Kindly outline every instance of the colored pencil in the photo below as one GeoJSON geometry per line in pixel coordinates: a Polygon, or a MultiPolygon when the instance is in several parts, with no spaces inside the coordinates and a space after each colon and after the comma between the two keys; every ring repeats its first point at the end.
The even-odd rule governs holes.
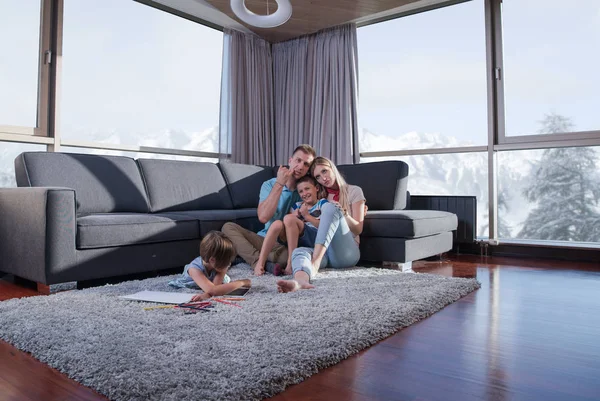
{"type": "Polygon", "coordinates": [[[224,300],[215,298],[214,300],[221,303],[230,305],[235,306],[241,308],[242,308],[241,306],[231,302],[225,301],[224,300]]]}
{"type": "Polygon", "coordinates": [[[169,308],[174,308],[178,305],[160,305],[162,306],[145,307],[144,310],[162,309],[169,308]]]}

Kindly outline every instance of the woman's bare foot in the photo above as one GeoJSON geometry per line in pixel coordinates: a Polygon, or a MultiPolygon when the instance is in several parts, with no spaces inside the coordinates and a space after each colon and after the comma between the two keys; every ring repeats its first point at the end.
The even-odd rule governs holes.
{"type": "Polygon", "coordinates": [[[278,292],[283,293],[294,292],[301,289],[311,289],[315,286],[307,282],[301,282],[294,280],[278,280],[277,283],[278,288],[278,292]]]}

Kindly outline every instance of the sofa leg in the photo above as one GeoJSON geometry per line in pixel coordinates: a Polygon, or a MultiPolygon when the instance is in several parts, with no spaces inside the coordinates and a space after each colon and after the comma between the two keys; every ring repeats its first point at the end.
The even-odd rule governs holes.
{"type": "Polygon", "coordinates": [[[31,280],[25,279],[19,276],[14,276],[14,283],[20,286],[35,290],[42,295],[50,295],[50,286],[37,282],[31,280]]]}
{"type": "Polygon", "coordinates": [[[51,292],[50,287],[51,286],[39,283],[36,283],[37,289],[38,292],[43,295],[50,295],[51,292]]]}
{"type": "Polygon", "coordinates": [[[410,273],[414,272],[412,268],[412,261],[404,262],[405,263],[398,262],[384,261],[383,263],[383,267],[392,268],[399,270],[406,273],[410,273]]]}
{"type": "Polygon", "coordinates": [[[69,290],[76,289],[76,282],[68,282],[56,284],[49,285],[22,278],[18,276],[14,276],[14,283],[20,286],[28,288],[37,291],[41,295],[48,295],[59,292],[69,290]]]}

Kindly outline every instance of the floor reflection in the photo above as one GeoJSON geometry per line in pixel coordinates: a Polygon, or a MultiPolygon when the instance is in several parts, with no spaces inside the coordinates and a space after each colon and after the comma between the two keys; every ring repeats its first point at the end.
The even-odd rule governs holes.
{"type": "Polygon", "coordinates": [[[487,385],[484,399],[504,401],[510,397],[510,393],[507,388],[507,375],[504,367],[502,363],[501,349],[502,349],[501,339],[499,335],[500,323],[500,302],[501,298],[500,291],[500,268],[490,268],[488,271],[489,281],[488,326],[487,341],[488,339],[487,366],[487,385]]]}
{"type": "Polygon", "coordinates": [[[443,259],[438,261],[417,261],[413,262],[413,270],[418,273],[427,273],[440,275],[448,277],[476,278],[478,265],[471,263],[462,263],[447,259],[443,259]]]}

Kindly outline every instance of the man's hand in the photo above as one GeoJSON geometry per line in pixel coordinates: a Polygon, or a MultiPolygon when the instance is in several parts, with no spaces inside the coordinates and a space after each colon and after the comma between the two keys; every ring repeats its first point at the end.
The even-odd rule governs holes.
{"type": "Polygon", "coordinates": [[[254,269],[253,274],[257,276],[262,276],[265,272],[265,271],[264,267],[259,266],[258,263],[257,264],[254,269]]]}
{"type": "Polygon", "coordinates": [[[292,176],[293,172],[286,167],[280,165],[277,173],[276,182],[283,186],[287,183],[288,179],[292,176]]]}

